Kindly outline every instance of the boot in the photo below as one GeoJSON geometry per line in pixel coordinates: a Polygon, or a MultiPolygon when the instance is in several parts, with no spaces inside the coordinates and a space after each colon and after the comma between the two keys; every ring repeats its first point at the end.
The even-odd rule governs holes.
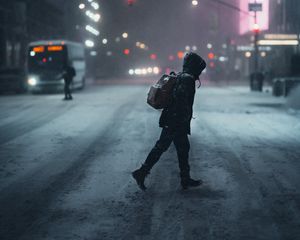
{"type": "Polygon", "coordinates": [[[181,181],[181,185],[184,190],[189,188],[190,187],[196,187],[200,186],[203,182],[203,181],[199,179],[200,180],[195,180],[189,177],[187,178],[182,178],[181,181]]]}
{"type": "Polygon", "coordinates": [[[141,168],[136,170],[133,173],[132,171],[132,176],[135,180],[141,190],[145,191],[147,189],[145,185],[144,184],[145,179],[146,177],[149,173],[150,172],[146,170],[144,165],[143,164],[141,168]]]}

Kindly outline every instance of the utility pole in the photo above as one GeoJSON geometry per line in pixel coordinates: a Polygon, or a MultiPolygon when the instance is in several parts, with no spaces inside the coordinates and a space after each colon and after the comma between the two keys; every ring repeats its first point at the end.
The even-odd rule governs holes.
{"type": "Polygon", "coordinates": [[[257,1],[255,0],[255,2],[249,4],[249,10],[250,12],[254,12],[254,24],[253,28],[254,38],[254,67],[253,71],[250,76],[250,86],[251,90],[255,90],[262,91],[262,87],[263,77],[262,73],[260,73],[258,68],[259,52],[258,40],[259,38],[260,28],[258,24],[257,17],[257,13],[258,11],[262,11],[262,5],[261,3],[257,3],[257,1]]]}
{"type": "MultiPolygon", "coordinates": [[[[257,11],[254,11],[254,30],[253,28],[254,34],[254,73],[257,73],[258,71],[258,56],[259,52],[258,45],[259,31],[259,27],[257,21],[257,11]]],[[[255,4],[257,3],[255,0],[255,4]]]]}

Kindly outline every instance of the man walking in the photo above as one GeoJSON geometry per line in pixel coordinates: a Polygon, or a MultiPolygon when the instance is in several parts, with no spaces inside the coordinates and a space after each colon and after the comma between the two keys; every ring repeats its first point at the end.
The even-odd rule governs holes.
{"type": "Polygon", "coordinates": [[[190,133],[190,124],[193,114],[193,107],[195,91],[195,81],[198,80],[200,75],[206,66],[205,61],[198,55],[194,53],[187,53],[184,59],[183,66],[183,71],[178,75],[172,94],[172,101],[170,105],[163,110],[159,121],[159,125],[162,129],[162,131],[159,139],[140,168],[131,173],[136,182],[142,190],[146,189],[144,182],[147,174],[149,174],[152,168],[158,161],[163,153],[168,149],[172,142],[174,143],[177,153],[179,165],[182,189],[186,189],[190,187],[196,187],[202,184],[202,180],[195,180],[190,177],[190,168],[188,160],[190,146],[188,136],[190,133]]]}
{"type": "Polygon", "coordinates": [[[74,68],[71,66],[67,64],[65,67],[63,76],[65,85],[64,86],[64,90],[65,98],[62,100],[72,100],[73,98],[71,94],[70,85],[72,83],[74,75],[75,76],[76,76],[76,72],[74,68]]]}

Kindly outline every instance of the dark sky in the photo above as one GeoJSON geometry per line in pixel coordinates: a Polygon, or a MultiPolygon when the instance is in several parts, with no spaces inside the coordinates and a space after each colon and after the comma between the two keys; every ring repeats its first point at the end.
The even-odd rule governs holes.
{"type": "MultiPolygon", "coordinates": [[[[98,27],[102,35],[109,39],[113,39],[124,31],[128,32],[132,42],[143,41],[155,52],[159,51],[168,54],[180,50],[184,50],[185,45],[196,45],[200,50],[206,47],[207,42],[212,42],[220,45],[225,42],[227,38],[233,36],[237,28],[237,12],[214,3],[210,0],[199,0],[199,6],[193,7],[190,0],[136,0],[135,6],[129,7],[125,0],[99,0],[100,10],[102,16],[102,20],[98,27]]],[[[79,0],[68,0],[68,3],[74,2],[74,7],[78,8],[79,2],[87,2],[87,0],[77,1],[79,0]]],[[[48,0],[59,5],[66,1],[63,0],[48,0]]],[[[226,0],[232,4],[236,4],[237,0],[226,0]]]]}
{"type": "MultiPolygon", "coordinates": [[[[231,35],[235,30],[234,22],[236,15],[235,11],[210,3],[212,0],[201,0],[198,7],[192,7],[191,1],[187,0],[137,0],[137,2],[132,8],[125,5],[123,0],[111,0],[109,1],[103,1],[103,25],[104,31],[118,32],[127,31],[135,38],[144,41],[154,48],[167,51],[182,48],[187,45],[195,45],[199,46],[204,45],[209,41],[222,41],[226,39],[226,35],[231,35]]],[[[236,1],[231,0],[232,3],[236,1]]]]}

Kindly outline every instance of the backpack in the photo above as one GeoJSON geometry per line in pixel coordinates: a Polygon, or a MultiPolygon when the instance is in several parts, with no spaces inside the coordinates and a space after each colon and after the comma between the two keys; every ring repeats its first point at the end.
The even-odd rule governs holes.
{"type": "Polygon", "coordinates": [[[72,78],[76,76],[76,72],[74,68],[75,67],[70,67],[69,69],[69,73],[72,78]]]}
{"type": "Polygon", "coordinates": [[[171,103],[172,99],[172,95],[173,89],[177,79],[178,75],[177,75],[173,72],[169,75],[165,74],[159,79],[157,83],[151,86],[149,92],[148,91],[147,103],[152,107],[156,109],[161,109],[165,108],[171,103]]]}

